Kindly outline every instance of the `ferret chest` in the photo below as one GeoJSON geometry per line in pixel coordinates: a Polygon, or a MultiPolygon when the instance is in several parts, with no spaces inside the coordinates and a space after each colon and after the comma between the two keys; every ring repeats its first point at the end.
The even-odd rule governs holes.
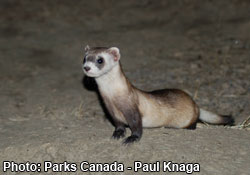
{"type": "Polygon", "coordinates": [[[109,97],[103,96],[103,99],[108,110],[110,114],[114,119],[123,123],[127,124],[126,118],[125,118],[123,113],[125,109],[125,105],[124,107],[123,104],[127,104],[129,102],[126,100],[122,100],[120,99],[119,101],[119,97],[115,97],[111,98],[109,97]]]}

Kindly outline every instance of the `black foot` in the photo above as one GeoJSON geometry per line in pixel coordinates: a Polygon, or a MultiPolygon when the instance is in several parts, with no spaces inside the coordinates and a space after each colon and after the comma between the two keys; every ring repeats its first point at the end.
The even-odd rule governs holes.
{"type": "Polygon", "coordinates": [[[130,144],[136,142],[140,140],[140,137],[136,135],[132,135],[128,137],[123,141],[124,146],[125,145],[130,144]]]}
{"type": "Polygon", "coordinates": [[[117,139],[117,140],[124,137],[125,135],[125,130],[119,129],[120,130],[115,130],[113,133],[112,137],[113,139],[117,139]]]}
{"type": "Polygon", "coordinates": [[[187,127],[187,129],[193,130],[196,129],[197,123],[196,121],[195,123],[194,123],[187,127]]]}

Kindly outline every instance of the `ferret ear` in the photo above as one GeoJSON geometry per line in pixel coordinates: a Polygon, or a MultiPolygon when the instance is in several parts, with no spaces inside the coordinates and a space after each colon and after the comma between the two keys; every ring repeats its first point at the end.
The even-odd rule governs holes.
{"type": "Polygon", "coordinates": [[[86,51],[84,52],[88,52],[90,49],[89,45],[87,45],[84,50],[86,51]]]}
{"type": "Polygon", "coordinates": [[[112,47],[108,49],[110,53],[114,56],[114,60],[116,61],[120,60],[120,52],[118,48],[116,47],[112,47]]]}

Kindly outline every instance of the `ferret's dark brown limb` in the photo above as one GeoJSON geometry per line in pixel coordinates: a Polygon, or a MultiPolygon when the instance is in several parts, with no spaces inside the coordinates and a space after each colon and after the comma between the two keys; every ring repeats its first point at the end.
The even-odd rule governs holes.
{"type": "Polygon", "coordinates": [[[127,110],[123,110],[122,112],[127,121],[128,125],[131,130],[131,136],[125,139],[123,143],[126,144],[132,143],[136,141],[139,141],[142,135],[142,122],[140,113],[137,107],[138,106],[133,106],[135,107],[128,108],[127,110]]]}
{"type": "Polygon", "coordinates": [[[196,129],[197,125],[197,122],[196,122],[192,124],[185,129],[188,129],[192,130],[196,129]]]}
{"type": "Polygon", "coordinates": [[[126,130],[125,125],[122,123],[118,121],[114,120],[115,130],[113,133],[112,138],[117,139],[123,138],[125,136],[126,130]]]}

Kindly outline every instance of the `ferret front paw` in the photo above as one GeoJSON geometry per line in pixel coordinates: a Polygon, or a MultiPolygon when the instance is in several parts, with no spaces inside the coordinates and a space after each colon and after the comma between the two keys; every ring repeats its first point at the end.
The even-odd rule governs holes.
{"type": "Polygon", "coordinates": [[[120,130],[115,130],[113,133],[112,137],[113,139],[117,139],[117,140],[124,137],[125,135],[125,130],[119,129],[120,130]]]}
{"type": "Polygon", "coordinates": [[[132,135],[128,137],[123,141],[124,146],[125,145],[130,144],[136,142],[140,140],[140,137],[136,135],[132,135]]]}

